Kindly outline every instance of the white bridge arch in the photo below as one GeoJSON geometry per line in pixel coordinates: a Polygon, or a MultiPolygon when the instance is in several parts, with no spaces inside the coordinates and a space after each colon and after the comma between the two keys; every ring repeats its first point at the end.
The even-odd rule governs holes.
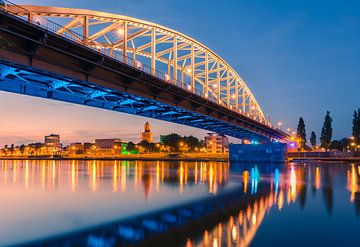
{"type": "Polygon", "coordinates": [[[201,43],[181,33],[166,27],[150,22],[126,16],[90,10],[41,6],[24,5],[20,6],[7,6],[7,10],[17,15],[26,17],[30,20],[43,26],[52,25],[53,21],[61,25],[56,25],[56,32],[122,61],[142,69],[147,68],[148,72],[167,81],[231,109],[258,121],[269,125],[257,101],[244,81],[239,75],[229,64],[213,51],[201,43]]]}

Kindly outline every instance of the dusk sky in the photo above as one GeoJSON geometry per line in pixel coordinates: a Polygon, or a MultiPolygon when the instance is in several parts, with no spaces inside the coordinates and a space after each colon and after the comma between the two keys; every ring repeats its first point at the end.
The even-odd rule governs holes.
{"type": "MultiPolygon", "coordinates": [[[[126,15],[154,22],[179,31],[205,44],[227,61],[244,78],[265,114],[270,114],[273,124],[281,120],[286,128],[295,129],[300,115],[305,119],[308,140],[312,130],[319,136],[326,111],[330,111],[333,118],[334,139],[350,136],[353,111],[360,106],[360,1],[326,1],[320,0],[284,1],[236,0],[238,1],[186,0],[179,1],[161,0],[148,1],[144,0],[100,1],[96,0],[42,0],[20,1],[12,0],[18,4],[30,4],[80,8],[84,8],[126,15]]],[[[116,137],[137,142],[144,123],[149,119],[125,114],[65,103],[15,94],[0,92],[0,145],[43,141],[43,136],[52,133],[60,134],[64,143],[79,141],[92,141],[96,138],[116,137]]],[[[185,135],[195,135],[202,138],[206,131],[177,125],[150,119],[156,140],[163,134],[175,132],[185,135]]]]}

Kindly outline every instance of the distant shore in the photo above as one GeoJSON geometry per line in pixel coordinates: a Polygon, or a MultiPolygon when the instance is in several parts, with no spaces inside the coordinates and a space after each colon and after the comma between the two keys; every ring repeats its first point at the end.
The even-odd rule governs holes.
{"type": "Polygon", "coordinates": [[[228,162],[229,158],[228,154],[178,154],[174,155],[164,154],[138,154],[136,155],[127,155],[105,156],[78,155],[74,156],[4,156],[0,157],[0,160],[132,160],[153,161],[207,161],[228,162]]]}

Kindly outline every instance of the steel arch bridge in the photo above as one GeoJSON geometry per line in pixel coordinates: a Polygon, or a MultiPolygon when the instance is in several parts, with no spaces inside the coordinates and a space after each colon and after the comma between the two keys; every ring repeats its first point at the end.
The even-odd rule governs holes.
{"type": "Polygon", "coordinates": [[[103,12],[79,9],[23,5],[24,11],[20,8],[10,9],[13,13],[30,18],[35,22],[39,22],[46,25],[47,20],[42,17],[50,18],[58,23],[62,23],[63,27],[56,31],[59,35],[71,36],[78,42],[102,51],[107,54],[125,61],[129,58],[136,62],[136,66],[141,67],[148,64],[154,76],[158,70],[163,73],[164,79],[181,87],[241,113],[245,114],[264,123],[266,119],[257,101],[244,81],[239,75],[224,59],[207,47],[194,39],[172,29],[150,22],[130,17],[103,12]],[[81,32],[81,36],[76,34],[81,32]]]}
{"type": "MultiPolygon", "coordinates": [[[[179,32],[160,25],[131,17],[90,10],[26,5],[19,6],[12,4],[5,4],[0,9],[47,30],[74,42],[80,46],[85,46],[96,52],[131,66],[136,69],[165,81],[169,88],[173,85],[193,94],[224,108],[231,114],[226,113],[227,121],[240,117],[241,121],[246,120],[242,127],[234,130],[240,133],[224,132],[235,137],[248,137],[255,136],[265,139],[287,141],[288,137],[285,133],[274,128],[266,119],[257,101],[244,81],[234,69],[216,53],[201,43],[179,32]]],[[[68,81],[46,75],[47,81],[42,83],[53,93],[63,91],[70,93],[81,91],[81,99],[66,100],[60,97],[52,97],[56,99],[114,110],[115,105],[104,107],[116,93],[103,87],[87,84],[87,89],[83,85],[73,84],[68,81]],[[87,102],[97,100],[102,102],[94,104],[87,102]]],[[[179,114],[176,102],[176,107],[167,109],[171,119],[154,117],[161,119],[215,131],[216,129],[208,127],[214,119],[209,119],[205,116],[191,113],[190,116],[183,116],[172,119],[170,113],[179,114]],[[194,123],[182,123],[190,118],[194,123]]],[[[44,72],[11,65],[6,60],[3,64],[0,79],[4,80],[6,76],[26,81],[36,81],[35,76],[44,72]]],[[[118,98],[121,106],[130,105],[140,101],[127,96],[118,98]]],[[[153,106],[157,103],[142,98],[142,105],[148,110],[154,110],[160,106],[153,106]]],[[[31,95],[49,98],[49,91],[45,95],[33,88],[31,95]]],[[[35,48],[29,51],[30,67],[32,67],[32,58],[39,44],[34,44],[35,48]]],[[[224,127],[235,129],[215,121],[214,125],[225,131],[224,127]]],[[[28,94],[17,89],[13,91],[8,84],[6,90],[28,94]]],[[[105,58],[103,57],[95,63],[101,64],[105,58]]],[[[46,43],[45,33],[45,37],[40,38],[40,42],[46,43]]],[[[131,114],[131,109],[125,111],[131,114]]],[[[133,113],[139,115],[148,116],[144,114],[133,113]]],[[[28,88],[32,88],[33,83],[28,88]]]]}

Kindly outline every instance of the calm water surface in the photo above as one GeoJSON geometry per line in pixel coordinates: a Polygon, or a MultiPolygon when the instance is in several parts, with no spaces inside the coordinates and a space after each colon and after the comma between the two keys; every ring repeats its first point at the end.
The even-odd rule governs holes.
{"type": "Polygon", "coordinates": [[[355,164],[323,164],[251,165],[208,162],[172,162],[108,161],[0,161],[0,245],[19,244],[84,229],[111,221],[119,221],[152,212],[195,201],[213,199],[234,191],[236,195],[232,195],[232,203],[225,202],[221,213],[204,214],[202,218],[192,218],[189,225],[177,226],[177,235],[171,236],[166,232],[159,232],[157,237],[164,240],[162,244],[168,246],[264,246],[272,245],[281,246],[360,246],[360,166],[355,164]]]}

